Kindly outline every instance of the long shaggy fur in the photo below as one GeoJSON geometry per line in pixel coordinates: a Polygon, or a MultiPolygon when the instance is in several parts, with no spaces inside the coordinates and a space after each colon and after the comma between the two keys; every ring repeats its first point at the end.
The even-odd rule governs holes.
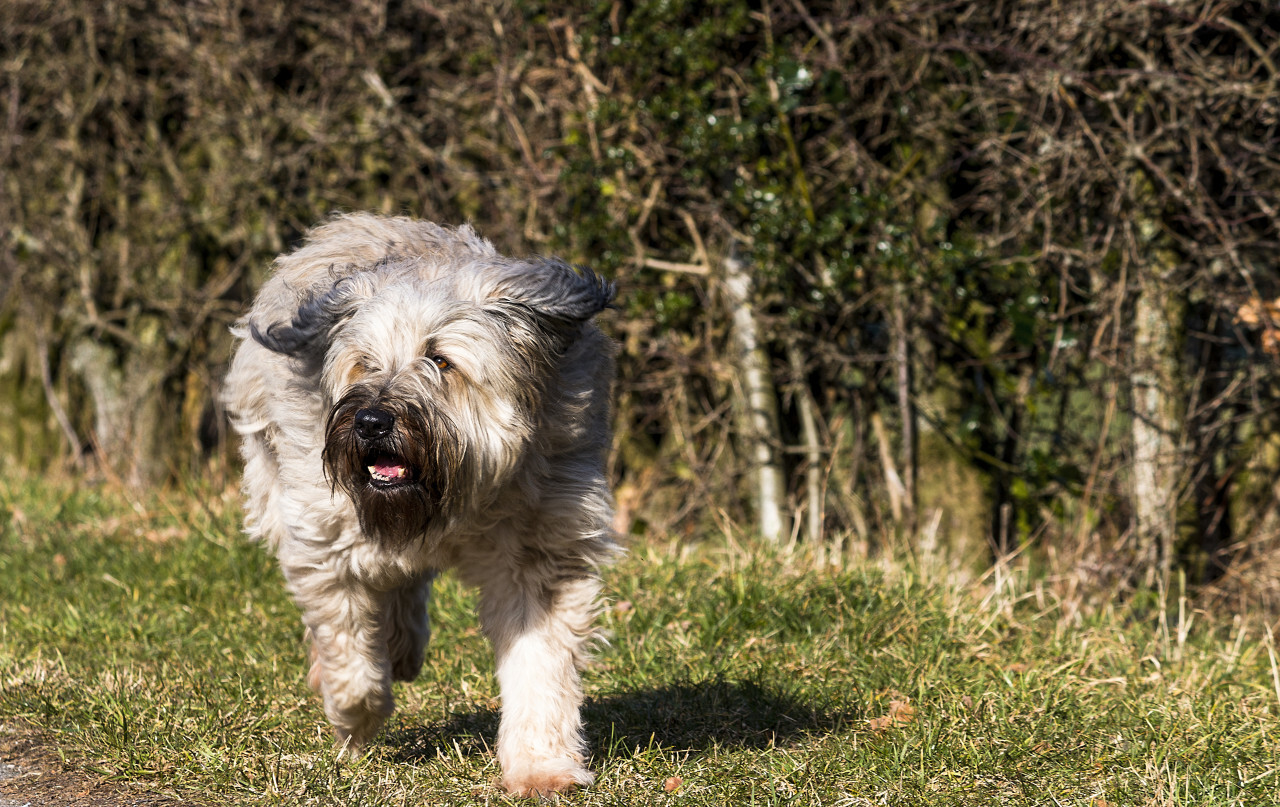
{"type": "Polygon", "coordinates": [[[367,744],[393,709],[391,681],[416,677],[429,634],[426,610],[432,577],[448,568],[481,589],[480,617],[495,652],[503,704],[497,751],[509,791],[545,795],[590,783],[579,715],[582,695],[578,672],[593,634],[599,567],[616,552],[610,531],[612,506],[602,462],[609,439],[609,394],[614,347],[590,321],[613,298],[613,286],[592,272],[552,260],[504,258],[468,227],[453,229],[405,218],[350,215],[313,229],[302,248],[281,257],[237,333],[241,340],[227,380],[227,403],[242,441],[247,531],[271,545],[303,615],[313,663],[308,679],[319,692],[341,747],[354,754],[367,744]]]}

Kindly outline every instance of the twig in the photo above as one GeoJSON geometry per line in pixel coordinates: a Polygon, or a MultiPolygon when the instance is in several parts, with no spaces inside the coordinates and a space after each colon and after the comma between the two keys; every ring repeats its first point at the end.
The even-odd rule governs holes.
{"type": "Polygon", "coordinates": [[[643,266],[664,271],[668,271],[699,275],[707,275],[710,269],[705,265],[693,264],[667,261],[659,259],[646,257],[643,262],[643,266]]]}

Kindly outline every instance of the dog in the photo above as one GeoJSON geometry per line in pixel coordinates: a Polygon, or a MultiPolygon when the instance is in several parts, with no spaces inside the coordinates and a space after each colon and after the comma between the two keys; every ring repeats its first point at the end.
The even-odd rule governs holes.
{"type": "Polygon", "coordinates": [[[592,321],[613,299],[616,287],[593,271],[548,258],[505,258],[468,226],[450,228],[410,218],[351,213],[314,228],[297,251],[279,257],[246,317],[232,331],[240,339],[226,381],[225,401],[242,444],[246,532],[272,547],[305,625],[311,660],[308,682],[320,693],[342,754],[360,755],[393,710],[392,681],[417,677],[429,635],[427,608],[433,577],[448,568],[480,591],[479,620],[494,650],[502,705],[496,751],[507,791],[540,797],[592,784],[580,715],[583,693],[579,675],[593,645],[601,569],[618,551],[611,529],[613,505],[604,465],[610,434],[614,345],[592,321]]]}

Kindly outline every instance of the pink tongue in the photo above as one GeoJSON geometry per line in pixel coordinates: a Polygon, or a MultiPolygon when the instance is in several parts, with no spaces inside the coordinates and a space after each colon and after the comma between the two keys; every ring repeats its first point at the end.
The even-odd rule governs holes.
{"type": "Polygon", "coordinates": [[[379,475],[390,478],[399,478],[403,470],[403,466],[389,459],[386,458],[375,461],[374,468],[379,475]]]}

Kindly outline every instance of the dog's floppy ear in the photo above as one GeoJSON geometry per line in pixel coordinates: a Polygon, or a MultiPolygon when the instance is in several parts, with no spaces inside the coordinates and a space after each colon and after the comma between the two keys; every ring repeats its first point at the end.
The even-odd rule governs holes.
{"type": "Polygon", "coordinates": [[[255,341],[274,352],[299,357],[324,347],[332,330],[350,315],[360,301],[366,299],[371,294],[370,281],[363,273],[340,279],[327,292],[303,302],[294,314],[290,323],[277,322],[268,326],[264,332],[256,323],[250,323],[250,332],[255,341]]]}
{"type": "Polygon", "coordinates": [[[582,323],[601,312],[611,304],[616,292],[616,286],[586,266],[572,267],[557,259],[537,259],[528,263],[529,271],[519,276],[505,290],[505,295],[527,306],[538,314],[568,323],[582,323]]]}
{"type": "Polygon", "coordinates": [[[563,351],[574,341],[583,323],[610,306],[616,292],[615,284],[586,267],[572,267],[557,259],[534,259],[520,265],[523,271],[511,275],[494,291],[492,302],[505,315],[520,313],[539,331],[549,338],[556,350],[563,351]]]}

